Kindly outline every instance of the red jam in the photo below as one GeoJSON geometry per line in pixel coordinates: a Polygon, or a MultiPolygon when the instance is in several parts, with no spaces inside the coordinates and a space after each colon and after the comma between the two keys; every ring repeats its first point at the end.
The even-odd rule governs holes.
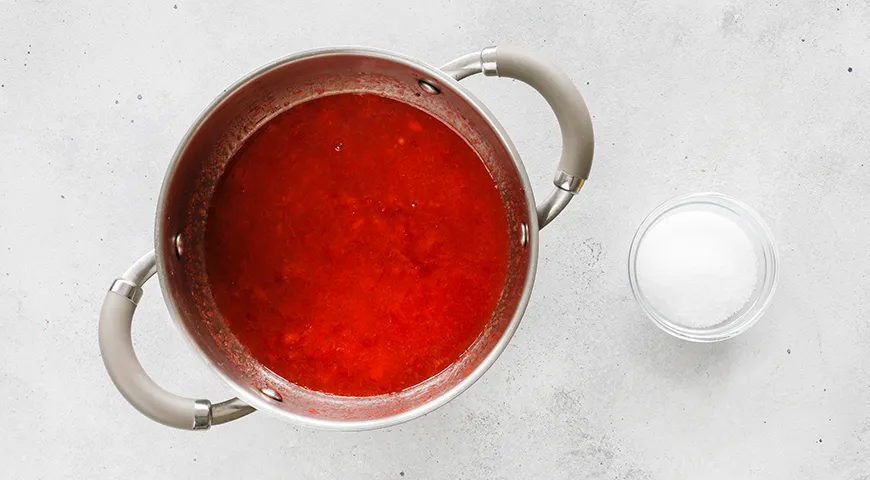
{"type": "Polygon", "coordinates": [[[208,275],[214,299],[230,330],[259,362],[285,379],[313,390],[344,396],[369,396],[400,391],[430,378],[458,359],[480,334],[492,316],[506,282],[509,248],[506,212],[494,181],[476,152],[451,128],[423,111],[401,102],[370,94],[336,94],[301,103],[267,123],[236,154],[216,189],[209,212],[205,243],[208,275]]]}

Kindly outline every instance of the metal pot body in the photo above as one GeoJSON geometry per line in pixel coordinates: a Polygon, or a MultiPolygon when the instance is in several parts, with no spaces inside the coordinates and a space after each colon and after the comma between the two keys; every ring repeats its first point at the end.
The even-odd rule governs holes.
{"type": "MultiPolygon", "coordinates": [[[[451,400],[477,380],[493,364],[516,330],[531,295],[538,255],[538,229],[560,212],[586,179],[582,168],[557,171],[554,194],[538,209],[521,159],[500,125],[479,101],[460,85],[458,80],[476,72],[497,75],[495,48],[458,59],[441,70],[397,54],[374,49],[345,47],[308,51],[276,61],[252,73],[223,92],[201,115],[182,141],[168,169],[159,199],[155,227],[155,248],[112,285],[101,315],[100,343],[107,369],[121,392],[138,409],[155,420],[175,427],[198,429],[232,420],[258,409],[301,425],[334,430],[359,430],[386,427],[423,415],[451,400]],[[511,242],[507,280],[498,306],[482,334],[453,365],[424,382],[398,393],[366,397],[335,396],[299,387],[266,369],[237,341],[216,308],[206,275],[204,241],[208,208],[215,187],[236,151],[266,122],[295,105],[321,96],[361,91],[396,99],[424,110],[456,130],[478,154],[495,180],[507,213],[511,242]],[[205,400],[185,399],[161,390],[141,369],[129,343],[129,324],[144,283],[155,271],[172,317],[194,349],[235,391],[238,398],[215,405],[205,400]]],[[[591,125],[587,153],[591,163],[591,125]]],[[[589,118],[583,104],[579,117],[589,118]]],[[[552,105],[545,89],[538,88],[552,105]]],[[[531,58],[518,58],[528,64],[531,58]]],[[[568,117],[579,116],[571,110],[568,117]]]]}

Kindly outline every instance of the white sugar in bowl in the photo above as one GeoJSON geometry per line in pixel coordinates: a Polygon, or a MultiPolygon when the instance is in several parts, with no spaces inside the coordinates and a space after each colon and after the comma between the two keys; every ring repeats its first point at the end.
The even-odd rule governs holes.
{"type": "Polygon", "coordinates": [[[718,193],[698,193],[669,200],[655,209],[641,224],[631,244],[629,260],[629,278],[633,293],[642,310],[659,327],[678,338],[699,342],[713,342],[727,339],[746,331],[759,319],[770,302],[776,287],[778,271],[778,252],[769,228],[756,212],[740,201],[718,193]]]}

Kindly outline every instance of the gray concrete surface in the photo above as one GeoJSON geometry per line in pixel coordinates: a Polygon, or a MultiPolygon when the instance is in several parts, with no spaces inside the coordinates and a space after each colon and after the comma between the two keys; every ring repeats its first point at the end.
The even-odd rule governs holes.
{"type": "MultiPolygon", "coordinates": [[[[0,474],[1,478],[610,479],[870,479],[870,335],[867,238],[870,234],[870,7],[865,1],[567,1],[337,2],[89,1],[0,1],[0,474]],[[150,247],[157,193],[170,156],[195,115],[223,88],[256,66],[294,51],[329,44],[362,44],[392,49],[437,64],[487,45],[509,43],[536,49],[562,66],[583,90],[594,116],[598,148],[592,178],[579,199],[543,234],[538,282],[524,322],[498,364],[468,392],[435,413],[396,428],[364,433],[331,433],[298,428],[261,414],[203,433],[174,431],[149,422],[123,401],[105,374],[97,348],[97,311],[108,283],[150,247]],[[717,190],[745,200],[764,214],[779,241],[783,268],[777,297],[765,318],[745,336],[717,345],[693,345],[669,338],[640,315],[626,280],[626,256],[633,231],[649,209],[671,196],[702,190],[717,190]]],[[[149,285],[134,326],[134,343],[147,370],[164,386],[185,395],[223,399],[230,391],[182,341],[153,285],[149,285]]],[[[555,119],[532,89],[510,81],[476,78],[466,84],[498,115],[520,150],[540,196],[547,187],[560,149],[555,119]]]]}

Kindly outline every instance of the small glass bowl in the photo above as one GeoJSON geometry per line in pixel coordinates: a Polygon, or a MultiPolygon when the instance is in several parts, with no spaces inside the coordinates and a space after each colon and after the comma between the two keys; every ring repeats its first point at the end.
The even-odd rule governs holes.
{"type": "Polygon", "coordinates": [[[629,258],[629,279],[634,296],[644,313],[660,328],[678,338],[696,342],[715,342],[728,339],[746,331],[756,323],[770,303],[777,285],[779,265],[779,254],[771,232],[762,218],[746,204],[728,196],[716,193],[697,193],[671,199],[654,209],[644,220],[639,227],[632,241],[629,258]],[[673,214],[690,210],[712,211],[731,219],[744,230],[754,247],[757,258],[757,279],[755,288],[746,304],[726,320],[709,327],[697,328],[685,326],[673,321],[654,308],[639,287],[636,268],[636,256],[645,236],[651,227],[664,218],[673,214]]]}

